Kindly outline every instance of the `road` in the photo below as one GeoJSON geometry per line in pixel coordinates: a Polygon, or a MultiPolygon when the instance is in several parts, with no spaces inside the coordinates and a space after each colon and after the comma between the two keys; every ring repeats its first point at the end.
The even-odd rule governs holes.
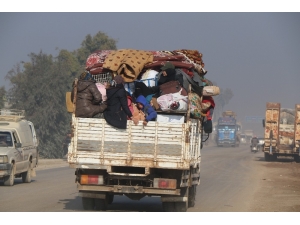
{"type": "MultiPolygon", "coordinates": [[[[265,162],[263,156],[263,152],[251,153],[248,146],[241,146],[237,148],[220,148],[212,146],[206,146],[202,149],[201,156],[201,182],[197,189],[196,202],[195,207],[188,209],[188,212],[272,212],[276,211],[287,212],[300,212],[300,164],[287,159],[276,162],[265,162]]],[[[22,183],[20,178],[15,178],[15,185],[11,187],[5,187],[0,181],[0,212],[77,212],[84,211],[81,204],[81,199],[78,195],[75,182],[74,169],[69,168],[67,163],[66,162],[53,167],[39,167],[31,183],[22,183]]],[[[124,196],[116,196],[113,203],[109,207],[107,211],[112,212],[162,212],[162,207],[159,197],[146,197],[138,201],[131,200],[124,196]]]]}

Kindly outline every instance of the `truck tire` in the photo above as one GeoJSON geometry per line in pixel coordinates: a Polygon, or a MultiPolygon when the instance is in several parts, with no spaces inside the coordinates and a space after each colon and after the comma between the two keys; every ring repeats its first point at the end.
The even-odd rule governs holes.
{"type": "Polygon", "coordinates": [[[194,207],[195,205],[196,189],[196,185],[191,185],[193,186],[189,187],[188,202],[188,207],[191,208],[189,207],[194,207]]]}
{"type": "Polygon", "coordinates": [[[13,164],[11,164],[11,170],[10,175],[5,177],[4,180],[4,185],[7,186],[12,186],[14,185],[15,171],[15,165],[13,164]]]}
{"type": "Polygon", "coordinates": [[[188,207],[189,193],[189,188],[187,187],[183,187],[185,188],[181,188],[181,192],[180,196],[183,197],[187,197],[188,200],[185,202],[175,202],[175,212],[186,212],[188,207]]]}
{"type": "Polygon", "coordinates": [[[92,198],[82,197],[82,205],[84,210],[94,210],[95,204],[94,198],[92,198]]]}
{"type": "Polygon", "coordinates": [[[300,158],[299,155],[295,155],[294,157],[294,161],[297,163],[299,163],[300,162],[300,158]]]}
{"type": "Polygon", "coordinates": [[[166,212],[175,212],[175,204],[174,203],[176,202],[162,202],[163,211],[166,212]]]}
{"type": "Polygon", "coordinates": [[[22,179],[23,183],[30,183],[31,181],[31,163],[30,161],[28,168],[28,170],[26,172],[22,173],[22,179]]]}
{"type": "Polygon", "coordinates": [[[265,151],[264,155],[265,161],[270,161],[270,157],[269,153],[266,153],[265,151]]]}
{"type": "Polygon", "coordinates": [[[188,207],[188,202],[174,202],[175,204],[175,212],[186,212],[188,207]]]}
{"type": "Polygon", "coordinates": [[[114,199],[114,195],[110,194],[108,194],[108,204],[112,204],[114,199]]]}
{"type": "Polygon", "coordinates": [[[108,203],[107,199],[102,199],[96,198],[94,199],[95,203],[95,209],[101,211],[105,211],[107,208],[108,203]]]}
{"type": "Polygon", "coordinates": [[[269,161],[276,161],[277,159],[277,155],[269,155],[269,161]]]}

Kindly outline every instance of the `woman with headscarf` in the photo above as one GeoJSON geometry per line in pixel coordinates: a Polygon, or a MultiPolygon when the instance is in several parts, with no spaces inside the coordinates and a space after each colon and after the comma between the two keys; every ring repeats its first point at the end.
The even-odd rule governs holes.
{"type": "Polygon", "coordinates": [[[116,75],[118,76],[115,76],[110,86],[106,89],[107,99],[107,108],[104,112],[103,114],[105,119],[107,123],[115,127],[122,129],[126,129],[127,127],[127,115],[131,120],[133,115],[132,114],[128,106],[126,91],[124,87],[124,83],[123,78],[121,75],[116,75]]]}
{"type": "MultiPolygon", "coordinates": [[[[102,101],[102,96],[95,83],[97,82],[93,79],[93,78],[89,72],[85,72],[80,75],[77,85],[77,92],[76,103],[75,116],[78,117],[92,118],[93,117],[97,114],[102,113],[107,107],[107,105],[103,102],[102,101]]],[[[73,88],[71,96],[71,99],[74,99],[74,85],[73,83],[73,88]]]]}

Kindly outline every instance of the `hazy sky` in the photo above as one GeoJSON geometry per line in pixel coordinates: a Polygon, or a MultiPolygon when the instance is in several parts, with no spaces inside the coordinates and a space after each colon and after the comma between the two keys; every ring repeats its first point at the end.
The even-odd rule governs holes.
{"type": "Polygon", "coordinates": [[[165,50],[188,49],[197,50],[203,54],[203,59],[207,72],[206,77],[223,89],[230,88],[233,92],[234,96],[224,110],[234,110],[242,122],[246,116],[264,116],[266,101],[280,102],[283,107],[294,108],[295,104],[300,102],[300,13],[296,12],[200,12],[175,13],[171,12],[159,13],[124,12],[108,13],[103,12],[87,13],[38,13],[23,12],[18,13],[0,12],[0,66],[1,70],[0,81],[0,86],[4,85],[9,89],[9,83],[4,78],[9,70],[19,61],[29,61],[28,53],[39,53],[39,51],[56,56],[58,52],[57,48],[71,51],[79,48],[86,35],[94,35],[100,31],[105,33],[110,37],[118,40],[117,45],[119,49],[128,48],[144,50],[165,50]]]}

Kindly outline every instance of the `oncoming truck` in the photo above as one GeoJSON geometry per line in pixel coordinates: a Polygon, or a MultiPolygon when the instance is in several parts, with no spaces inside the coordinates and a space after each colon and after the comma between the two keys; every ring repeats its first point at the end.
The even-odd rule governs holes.
{"type": "Polygon", "coordinates": [[[281,103],[267,102],[266,109],[265,120],[263,121],[263,125],[265,129],[264,136],[265,139],[264,144],[264,149],[263,149],[266,162],[267,161],[272,161],[276,160],[278,156],[293,157],[296,162],[299,162],[299,155],[300,153],[299,149],[300,143],[300,104],[295,104],[295,109],[281,108],[281,103]]]}
{"type": "MultiPolygon", "coordinates": [[[[70,167],[75,169],[76,185],[82,200],[82,205],[85,210],[105,210],[113,201],[115,195],[124,195],[133,200],[139,200],[146,196],[157,196],[161,198],[163,211],[186,211],[188,207],[193,207],[195,203],[196,189],[200,182],[200,169],[202,141],[201,136],[203,128],[201,119],[194,119],[190,117],[190,101],[187,112],[166,112],[158,111],[158,117],[164,117],[164,120],[149,121],[146,127],[140,120],[137,126],[131,120],[127,120],[127,129],[119,129],[109,125],[104,118],[80,118],[75,116],[76,100],[76,95],[73,102],[71,129],[71,141],[68,151],[67,159],[70,167]],[[177,120],[170,122],[167,117],[177,120]]],[[[107,72],[103,74],[92,75],[98,83],[110,82],[114,73],[107,72]]],[[[76,93],[77,78],[74,84],[74,93],[76,93]]],[[[191,88],[188,92],[188,99],[190,99],[191,88]]]]}
{"type": "Polygon", "coordinates": [[[240,143],[239,138],[239,134],[241,125],[237,122],[236,118],[236,114],[232,111],[226,111],[222,113],[222,118],[221,116],[218,120],[216,131],[216,140],[217,146],[221,147],[222,146],[227,146],[238,147],[240,143]]]}

